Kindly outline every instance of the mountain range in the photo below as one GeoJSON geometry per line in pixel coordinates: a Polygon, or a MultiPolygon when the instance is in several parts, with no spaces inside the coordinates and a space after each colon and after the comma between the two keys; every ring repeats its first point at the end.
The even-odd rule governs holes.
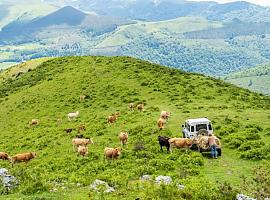
{"type": "Polygon", "coordinates": [[[126,1],[116,0],[112,1],[108,0],[99,1],[95,0],[59,1],[43,1],[31,0],[34,7],[42,7],[40,14],[29,11],[31,7],[25,7],[25,13],[12,20],[11,14],[14,10],[16,0],[2,3],[1,9],[6,11],[1,15],[2,29],[0,33],[0,67],[7,67],[22,61],[40,57],[74,55],[126,55],[135,57],[192,72],[197,72],[221,78],[230,74],[252,68],[270,61],[270,13],[269,8],[260,6],[245,2],[236,2],[224,4],[220,4],[213,2],[198,2],[169,0],[153,1],[149,0],[145,1],[139,0],[126,1]],[[7,18],[12,21],[4,25],[8,21],[7,18]]]}

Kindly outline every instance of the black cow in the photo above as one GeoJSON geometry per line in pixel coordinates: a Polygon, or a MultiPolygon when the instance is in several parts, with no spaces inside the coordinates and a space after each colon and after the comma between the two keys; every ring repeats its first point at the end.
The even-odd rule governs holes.
{"type": "Polygon", "coordinates": [[[165,146],[165,148],[166,146],[168,153],[170,149],[170,145],[168,140],[171,138],[164,136],[158,136],[158,140],[160,145],[161,151],[163,152],[162,146],[165,146]]]}
{"type": "MultiPolygon", "coordinates": [[[[84,135],[82,134],[78,134],[77,133],[76,138],[84,138],[84,135]]],[[[86,137],[85,139],[90,139],[86,137]]]]}
{"type": "Polygon", "coordinates": [[[65,130],[67,134],[68,132],[68,134],[72,132],[74,130],[71,128],[66,128],[65,130]]]}

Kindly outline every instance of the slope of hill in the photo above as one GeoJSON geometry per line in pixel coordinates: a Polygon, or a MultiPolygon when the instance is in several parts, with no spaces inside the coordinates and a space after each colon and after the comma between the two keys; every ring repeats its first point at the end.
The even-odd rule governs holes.
{"type": "Polygon", "coordinates": [[[196,74],[186,73],[176,69],[172,69],[127,57],[67,57],[46,61],[36,68],[17,77],[13,77],[0,82],[0,124],[1,128],[0,143],[0,149],[14,155],[19,152],[36,151],[39,156],[26,164],[18,163],[13,167],[6,161],[0,160],[1,166],[8,168],[10,172],[20,180],[20,186],[11,194],[2,196],[1,199],[24,198],[107,199],[179,199],[179,195],[182,199],[223,199],[225,196],[232,200],[239,190],[254,197],[264,197],[270,193],[267,183],[270,178],[268,165],[270,140],[269,133],[269,114],[270,98],[233,86],[222,81],[196,74]],[[222,157],[217,160],[210,160],[207,154],[202,155],[197,152],[176,150],[171,154],[160,152],[157,140],[158,135],[182,137],[180,126],[186,118],[195,118],[206,116],[213,121],[216,135],[222,139],[223,147],[222,157]],[[89,155],[85,158],[76,155],[73,151],[71,141],[76,135],[75,131],[68,135],[63,129],[68,128],[76,128],[81,124],[86,124],[85,136],[93,138],[94,144],[89,146],[89,155]],[[104,146],[112,147],[119,146],[118,135],[120,131],[128,131],[129,135],[128,145],[124,146],[120,159],[114,162],[104,160],[103,153],[104,146]],[[160,175],[170,175],[174,181],[173,185],[159,186],[151,181],[141,182],[140,177],[148,173],[154,177],[160,175]],[[96,193],[88,187],[96,179],[102,179],[117,190],[113,193],[96,193]],[[172,111],[172,115],[163,132],[158,130],[156,122],[162,110],[172,111]],[[145,112],[128,111],[128,106],[130,102],[145,104],[145,112]],[[115,124],[108,126],[106,120],[108,115],[120,110],[121,115],[115,124]],[[67,112],[80,111],[79,119],[71,122],[67,120],[67,112]],[[27,128],[28,121],[37,117],[41,124],[35,127],[27,128]],[[177,183],[186,185],[183,190],[177,190],[177,183]],[[87,95],[85,101],[78,100],[81,93],[87,95]],[[252,168],[262,166],[253,175],[252,168]],[[261,172],[265,174],[263,180],[258,177],[261,172]],[[61,119],[62,123],[57,127],[57,119],[61,119]],[[245,176],[249,182],[243,182],[245,176]],[[257,191],[265,191],[258,195],[257,191]],[[246,187],[241,187],[242,182],[246,187]]]}
{"type": "Polygon", "coordinates": [[[251,69],[230,74],[228,76],[224,77],[224,80],[231,83],[247,89],[268,95],[270,95],[270,64],[266,64],[266,65],[259,66],[251,69]]]}

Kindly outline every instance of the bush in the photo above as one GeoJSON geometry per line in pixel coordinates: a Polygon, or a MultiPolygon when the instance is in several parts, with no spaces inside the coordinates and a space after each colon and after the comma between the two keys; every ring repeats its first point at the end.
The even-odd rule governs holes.
{"type": "Polygon", "coordinates": [[[244,152],[240,154],[240,157],[243,158],[255,160],[261,160],[265,158],[266,158],[266,152],[264,152],[262,148],[255,148],[257,149],[252,149],[244,152]]]}
{"type": "Polygon", "coordinates": [[[247,142],[242,144],[238,149],[238,150],[242,151],[246,151],[257,148],[260,148],[265,145],[265,143],[261,141],[249,141],[247,142]]]}

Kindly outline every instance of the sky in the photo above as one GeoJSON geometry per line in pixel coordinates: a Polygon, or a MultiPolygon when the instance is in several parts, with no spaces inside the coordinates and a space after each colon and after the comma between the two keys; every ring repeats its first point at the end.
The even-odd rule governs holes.
{"type": "MultiPolygon", "coordinates": [[[[264,6],[270,6],[270,0],[245,0],[245,1],[256,4],[264,6]]],[[[237,0],[212,0],[212,1],[215,1],[219,3],[224,3],[233,2],[237,0]]],[[[194,1],[211,1],[211,0],[193,0],[194,1]]]]}

